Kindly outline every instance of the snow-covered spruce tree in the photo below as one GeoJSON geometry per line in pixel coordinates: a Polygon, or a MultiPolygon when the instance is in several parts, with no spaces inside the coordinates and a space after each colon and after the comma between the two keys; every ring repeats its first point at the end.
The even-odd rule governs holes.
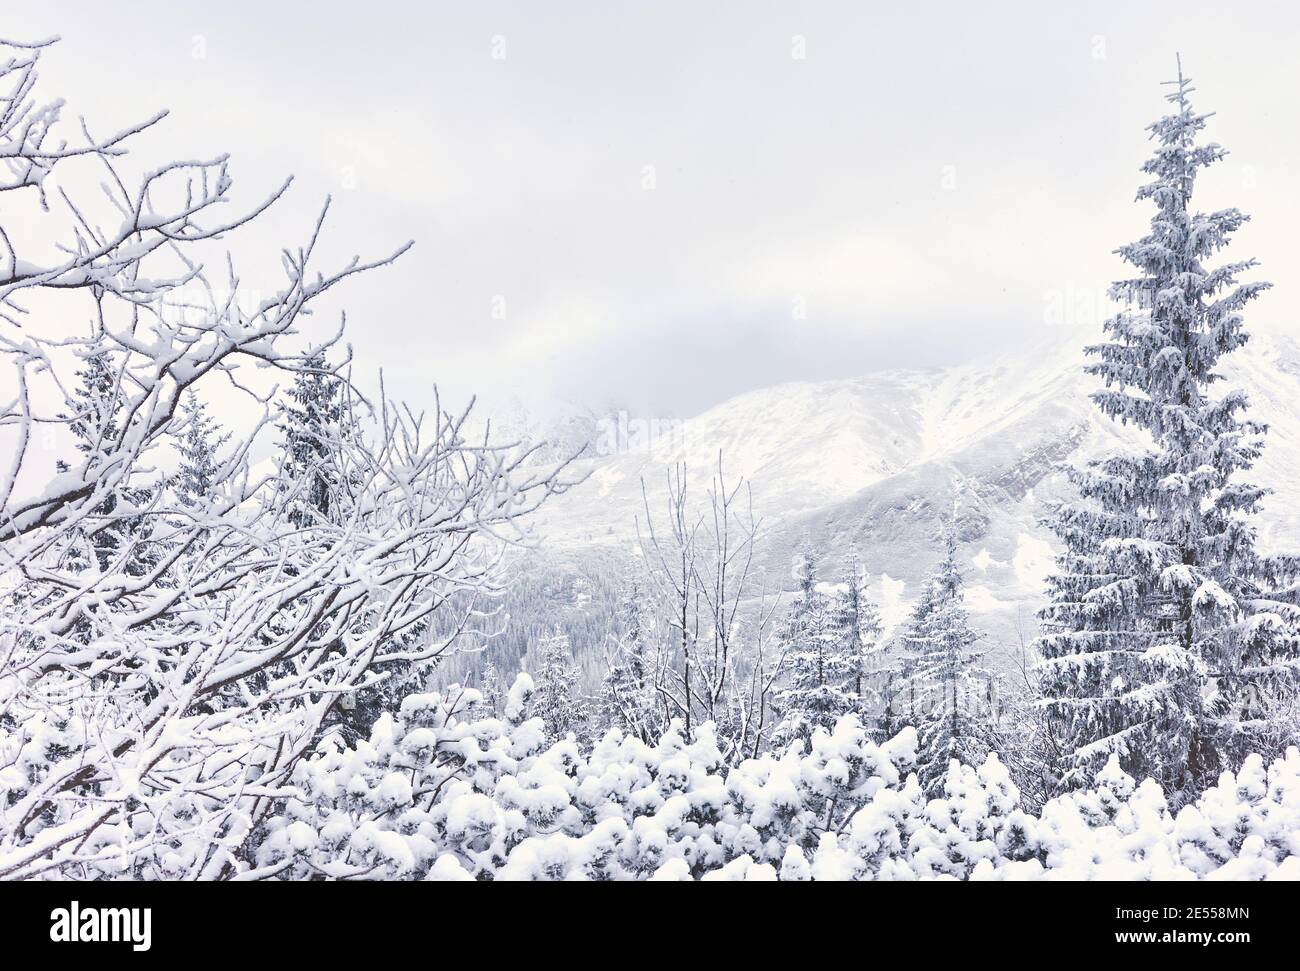
{"type": "Polygon", "coordinates": [[[1234,208],[1202,213],[1191,207],[1197,173],[1226,155],[1219,145],[1196,140],[1209,116],[1193,111],[1181,67],[1169,99],[1174,111],[1149,127],[1157,149],[1142,169],[1151,179],[1136,194],[1156,207],[1147,236],[1116,251],[1137,272],[1113,285],[1110,295],[1126,308],[1104,324],[1110,340],[1087,349],[1097,360],[1087,368],[1106,382],[1093,401],[1109,417],[1149,432],[1152,445],[1140,454],[1116,454],[1070,473],[1083,501],[1059,508],[1050,523],[1066,547],[1050,582],[1051,602],[1041,613],[1047,631],[1038,643],[1047,705],[1060,726],[1071,765],[1064,774],[1065,787],[1084,785],[1113,752],[1129,774],[1157,779],[1175,803],[1192,798],[1255,747],[1252,735],[1263,723],[1260,688],[1293,674],[1296,657],[1294,592],[1273,593],[1295,563],[1260,557],[1249,520],[1264,492],[1239,478],[1259,456],[1263,427],[1244,418],[1247,398],[1240,390],[1214,395],[1219,359],[1246,343],[1242,309],[1269,286],[1263,282],[1237,283],[1254,260],[1206,265],[1248,217],[1234,208]]]}
{"type": "Polygon", "coordinates": [[[917,729],[921,742],[916,765],[922,789],[931,797],[941,793],[951,759],[977,765],[988,752],[988,697],[989,673],[979,666],[980,653],[974,649],[979,636],[972,630],[964,602],[963,580],[957,561],[957,541],[954,523],[945,529],[945,556],[925,587],[902,636],[905,660],[907,720],[917,729]]]}
{"type": "Polygon", "coordinates": [[[336,449],[344,430],[344,383],[326,358],[322,348],[310,354],[296,373],[282,408],[283,417],[281,423],[284,477],[293,493],[288,519],[297,526],[307,526],[318,517],[329,520],[332,513],[337,515],[337,494],[341,484],[336,449]]]}
{"type": "Polygon", "coordinates": [[[218,450],[229,441],[231,433],[219,433],[217,423],[208,415],[206,406],[191,390],[186,396],[181,406],[183,430],[177,446],[181,459],[177,472],[173,480],[173,488],[180,503],[187,507],[204,505],[219,481],[222,465],[218,460],[218,450]]]}
{"type": "Polygon", "coordinates": [[[869,706],[877,692],[874,682],[881,678],[884,670],[883,645],[881,641],[882,626],[878,608],[867,593],[870,580],[854,552],[840,590],[834,594],[830,607],[829,621],[836,640],[837,653],[847,659],[853,670],[853,676],[849,687],[855,700],[853,708],[865,722],[869,706]]]}
{"type": "MultiPolygon", "coordinates": [[[[71,562],[92,562],[100,570],[114,569],[136,576],[144,574],[157,559],[156,551],[148,540],[152,525],[145,513],[150,506],[156,490],[139,484],[121,483],[103,497],[96,512],[106,520],[95,527],[82,529],[83,543],[72,552],[71,562]]],[[[59,416],[72,433],[76,450],[90,462],[95,462],[102,443],[118,435],[122,419],[123,391],[121,384],[122,356],[109,351],[86,355],[75,375],[76,379],[69,401],[71,408],[59,416]]],[[[55,465],[60,472],[68,471],[69,463],[61,458],[55,465]]]]}
{"type": "Polygon", "coordinates": [[[482,699],[480,703],[486,717],[494,718],[499,716],[502,710],[503,698],[500,676],[495,661],[486,661],[483,667],[480,682],[479,692],[482,699]]]}
{"type": "MultiPolygon", "coordinates": [[[[361,417],[350,394],[352,389],[340,365],[331,362],[326,348],[314,348],[304,355],[280,404],[280,418],[283,506],[281,513],[289,524],[301,530],[308,546],[319,533],[346,526],[355,508],[354,497],[365,474],[348,459],[361,417]]],[[[322,727],[324,731],[338,730],[350,742],[367,737],[376,720],[385,712],[395,710],[407,694],[422,690],[433,665],[431,660],[418,661],[402,656],[427,654],[423,646],[436,639],[424,619],[393,635],[385,663],[375,678],[339,700],[322,727]]],[[[365,630],[370,619],[359,613],[354,627],[365,630]]]]}
{"type": "Polygon", "coordinates": [[[857,709],[861,659],[855,648],[855,641],[839,628],[833,598],[819,587],[817,553],[806,544],[796,555],[794,572],[797,588],[788,614],[778,634],[782,652],[786,659],[786,674],[774,700],[774,708],[780,719],[773,732],[773,744],[781,748],[793,741],[807,742],[818,727],[831,730],[840,716],[857,709]]]}
{"type": "MultiPolygon", "coordinates": [[[[77,384],[72,391],[71,400],[74,411],[64,416],[76,440],[75,447],[82,453],[93,454],[99,441],[116,437],[120,419],[122,391],[119,385],[120,376],[115,364],[115,354],[93,354],[86,358],[76,372],[77,384]]],[[[68,464],[60,459],[60,467],[68,464]]]]}
{"type": "Polygon", "coordinates": [[[583,740],[588,732],[589,715],[586,700],[580,696],[579,676],[568,637],[557,631],[540,639],[537,645],[535,688],[532,698],[533,714],[542,720],[548,743],[562,740],[571,732],[583,740]]]}

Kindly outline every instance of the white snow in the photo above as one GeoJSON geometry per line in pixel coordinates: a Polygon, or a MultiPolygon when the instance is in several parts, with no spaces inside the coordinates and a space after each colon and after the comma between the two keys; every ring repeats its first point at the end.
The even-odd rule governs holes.
{"type": "MultiPolygon", "coordinates": [[[[1039,524],[1050,504],[1069,488],[1054,466],[1061,461],[1075,463],[1140,444],[1133,431],[1104,418],[1088,398],[1095,381],[1084,373],[1081,347],[1094,336],[1063,328],[1041,344],[945,370],[879,372],[855,379],[778,385],[740,395],[685,421],[680,437],[646,452],[598,457],[585,463],[594,477],[542,509],[538,522],[542,543],[553,549],[612,544],[623,549],[634,537],[637,518],[644,518],[640,480],[645,477],[653,514],[662,515],[665,472],[674,461],[686,461],[695,497],[702,498],[721,450],[729,477],[749,477],[756,507],[770,536],[789,526],[788,544],[772,553],[785,557],[804,530],[832,522],[825,555],[844,557],[850,542],[857,546],[868,569],[889,568],[870,592],[879,601],[886,630],[896,627],[938,555],[936,517],[949,513],[955,487],[960,511],[970,512],[983,531],[962,552],[987,592],[985,618],[1004,632],[1017,612],[1032,614],[1043,598],[1043,579],[1054,568],[1052,536],[1039,524]],[[889,516],[879,536],[868,517],[889,516]]],[[[1269,423],[1271,432],[1252,479],[1272,491],[1258,520],[1264,552],[1300,549],[1300,345],[1286,338],[1258,336],[1224,361],[1225,387],[1243,387],[1251,396],[1252,416],[1269,423]]],[[[785,573],[785,562],[768,566],[785,573]]]]}

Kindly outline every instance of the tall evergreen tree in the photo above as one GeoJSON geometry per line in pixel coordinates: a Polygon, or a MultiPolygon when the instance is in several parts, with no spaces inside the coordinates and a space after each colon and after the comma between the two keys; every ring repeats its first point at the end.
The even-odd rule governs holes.
{"type": "Polygon", "coordinates": [[[1071,758],[1062,782],[1066,788],[1086,784],[1112,752],[1135,778],[1154,777],[1176,803],[1201,790],[1251,747],[1251,724],[1260,720],[1260,684],[1283,676],[1296,656],[1291,607],[1270,594],[1287,564],[1260,557],[1249,520],[1264,492],[1240,479],[1259,455],[1264,427],[1245,419],[1246,396],[1238,390],[1212,396],[1219,359],[1246,343],[1242,309],[1270,285],[1237,281],[1255,260],[1205,265],[1249,218],[1234,208],[1205,213],[1191,209],[1197,173],[1226,155],[1218,144],[1197,142],[1209,116],[1193,111],[1192,88],[1180,69],[1169,96],[1173,111],[1149,127],[1156,151],[1141,169],[1151,178],[1136,193],[1156,206],[1148,234],[1116,251],[1136,272],[1112,285],[1111,294],[1125,309],[1104,324],[1110,340],[1087,349],[1096,360],[1087,369],[1106,383],[1092,398],[1107,417],[1146,430],[1152,444],[1140,454],[1116,454],[1070,473],[1084,501],[1060,507],[1050,523],[1066,547],[1050,582],[1051,604],[1041,613],[1047,631],[1039,642],[1044,691],[1071,758]]]}
{"type": "MultiPolygon", "coordinates": [[[[352,433],[345,395],[345,380],[320,349],[302,361],[282,407],[282,479],[288,495],[287,521],[303,531],[314,525],[343,523],[348,515],[345,472],[340,457],[341,447],[352,433]]],[[[381,714],[399,710],[402,699],[414,692],[423,691],[434,662],[382,657],[386,653],[418,648],[432,635],[428,621],[421,620],[394,634],[373,666],[384,677],[342,697],[325,718],[323,731],[340,730],[345,742],[367,737],[381,714]]],[[[368,618],[359,614],[353,622],[364,630],[368,618]]]]}
{"type": "Polygon", "coordinates": [[[534,693],[532,699],[535,714],[542,719],[548,741],[553,742],[563,739],[570,731],[581,738],[587,733],[589,718],[586,702],[579,693],[578,674],[568,637],[558,631],[543,638],[538,642],[534,693]]]}
{"type": "Polygon", "coordinates": [[[957,561],[955,523],[945,530],[945,556],[926,585],[902,637],[909,719],[919,733],[918,780],[928,795],[940,796],[949,761],[955,758],[967,764],[979,764],[987,754],[989,733],[987,702],[989,673],[979,666],[978,636],[971,628],[964,601],[963,581],[957,561]]]}
{"type": "Polygon", "coordinates": [[[882,646],[880,642],[882,627],[878,607],[867,594],[868,578],[855,553],[851,558],[842,589],[836,593],[831,604],[830,623],[837,641],[838,653],[847,660],[852,670],[852,681],[847,685],[854,699],[853,709],[865,718],[875,693],[873,681],[882,674],[882,646]]]}
{"type": "MultiPolygon", "coordinates": [[[[99,455],[114,444],[121,430],[123,396],[119,381],[120,358],[105,348],[85,358],[82,367],[75,372],[78,382],[72,393],[72,402],[77,410],[73,415],[64,415],[74,436],[76,449],[83,453],[93,469],[99,455]]],[[[141,576],[157,561],[157,552],[148,541],[152,526],[145,515],[129,515],[130,509],[148,507],[154,491],[143,486],[122,484],[94,509],[95,516],[85,533],[96,567],[101,570],[110,570],[129,546],[130,552],[123,564],[125,573],[141,576]]],[[[61,471],[68,469],[67,463],[61,460],[56,464],[61,471]]]]}
{"type": "Polygon", "coordinates": [[[217,460],[217,451],[230,437],[229,433],[218,433],[216,422],[208,415],[205,404],[191,390],[182,403],[183,433],[178,445],[181,459],[173,485],[178,499],[186,508],[202,504],[214,489],[221,465],[217,460]]]}
{"type": "Polygon", "coordinates": [[[114,441],[119,430],[119,413],[122,404],[114,355],[102,348],[85,359],[83,365],[76,373],[78,384],[73,390],[72,401],[78,411],[70,417],[70,427],[75,437],[77,450],[87,454],[94,454],[101,443],[114,441]]]}
{"type": "Polygon", "coordinates": [[[849,583],[849,592],[835,599],[819,588],[817,555],[807,546],[798,555],[794,572],[798,587],[791,610],[779,634],[788,669],[785,685],[776,695],[774,707],[780,718],[772,736],[775,744],[782,747],[795,740],[807,741],[818,727],[831,730],[842,715],[861,710],[866,644],[863,638],[879,626],[873,622],[873,611],[861,588],[859,576],[849,583]]]}
{"type": "Polygon", "coordinates": [[[293,490],[294,500],[289,512],[290,521],[301,528],[319,519],[330,521],[337,511],[340,474],[335,459],[335,446],[345,432],[344,417],[343,382],[330,366],[323,350],[306,359],[302,369],[297,372],[283,409],[282,433],[284,454],[283,466],[285,479],[293,490]]]}
{"type": "Polygon", "coordinates": [[[503,705],[503,693],[500,676],[495,661],[486,661],[480,679],[479,689],[482,696],[482,706],[487,716],[493,718],[501,717],[503,705]]]}

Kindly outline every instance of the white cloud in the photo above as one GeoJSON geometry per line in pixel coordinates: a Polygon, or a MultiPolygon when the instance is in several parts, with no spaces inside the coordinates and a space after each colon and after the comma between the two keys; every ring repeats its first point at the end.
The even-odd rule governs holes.
{"type": "MultiPolygon", "coordinates": [[[[259,230],[251,258],[275,262],[278,246],[298,242],[325,193],[336,196],[324,252],[338,259],[416,239],[416,248],[396,267],[344,291],[361,370],[386,367],[393,390],[419,399],[435,378],[456,393],[602,399],[630,394],[655,413],[690,412],[750,386],[863,373],[881,366],[934,366],[1041,335],[1046,293],[1071,287],[1099,291],[1118,270],[1111,249],[1141,232],[1148,214],[1131,200],[1175,49],[1198,80],[1199,108],[1216,111],[1209,134],[1234,152],[1197,190],[1205,206],[1239,206],[1255,215],[1232,255],[1259,257],[1267,273],[1286,267],[1299,204],[1284,170],[1297,135],[1275,120],[1288,116],[1295,9],[1276,7],[1267,17],[1229,18],[1211,2],[1189,2],[1176,20],[1140,4],[1103,3],[1084,10],[1015,2],[976,12],[827,2],[798,11],[755,5],[744,17],[681,0],[640,9],[602,4],[568,16],[528,3],[378,8],[361,17],[341,0],[322,0],[309,22],[290,7],[240,0],[205,8],[142,0],[129,22],[101,2],[17,0],[6,5],[6,33],[21,37],[65,35],[46,62],[44,86],[105,131],[168,106],[173,116],[137,147],[144,161],[230,150],[239,187],[251,199],[292,171],[299,184],[259,230]],[[807,37],[807,60],[791,61],[791,34],[807,37]],[[491,39],[501,34],[509,45],[506,61],[491,58],[491,39]],[[495,296],[508,301],[507,322],[490,316],[495,296]],[[1094,58],[1097,31],[1106,31],[1105,58],[1094,58]],[[192,57],[194,37],[205,37],[205,58],[192,57]],[[792,317],[794,298],[805,299],[806,318],[792,317]],[[654,166],[654,189],[643,187],[644,166],[654,166]]],[[[1280,289],[1259,300],[1251,326],[1283,326],[1291,320],[1291,298],[1280,289]]]]}

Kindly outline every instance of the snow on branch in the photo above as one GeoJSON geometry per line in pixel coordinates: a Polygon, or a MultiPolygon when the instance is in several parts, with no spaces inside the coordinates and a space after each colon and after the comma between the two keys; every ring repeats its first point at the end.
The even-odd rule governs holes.
{"type": "Polygon", "coordinates": [[[563,467],[541,467],[526,449],[482,435],[470,407],[422,416],[380,397],[370,405],[328,353],[339,334],[303,348],[300,329],[313,301],[349,277],[390,265],[411,245],[322,272],[311,265],[328,209],[328,200],[303,244],[282,253],[283,284],[273,295],[243,307],[233,259],[227,256],[217,275],[204,263],[205,243],[231,240],[285,193],[289,180],[250,210],[220,219],[232,186],[226,156],[154,166],[130,186],[119,165],[132,137],[161,120],[162,113],[107,138],[61,136],[63,104],[37,96],[37,64],[52,42],[0,45],[0,190],[35,189],[61,255],[52,261],[24,257],[0,221],[0,348],[18,392],[0,411],[7,460],[0,472],[0,879],[100,872],[217,878],[243,871],[247,843],[270,809],[292,793],[293,767],[329,731],[341,700],[375,683],[385,665],[427,663],[456,644],[434,634],[433,614],[493,592],[502,558],[528,538],[526,517],[566,486],[563,467]],[[309,429],[312,460],[253,464],[260,442],[294,416],[240,375],[249,367],[270,367],[347,394],[337,421],[309,429]],[[262,417],[218,436],[200,401],[220,379],[224,392],[247,395],[262,417]],[[100,189],[117,221],[97,221],[77,196],[85,173],[74,168],[47,194],[49,173],[79,157],[102,166],[100,189]],[[60,292],[84,299],[84,336],[60,336],[46,301],[60,292]],[[74,442],[52,475],[41,471],[31,442],[48,427],[63,428],[74,442]],[[328,481],[327,497],[307,488],[328,481]]]}

